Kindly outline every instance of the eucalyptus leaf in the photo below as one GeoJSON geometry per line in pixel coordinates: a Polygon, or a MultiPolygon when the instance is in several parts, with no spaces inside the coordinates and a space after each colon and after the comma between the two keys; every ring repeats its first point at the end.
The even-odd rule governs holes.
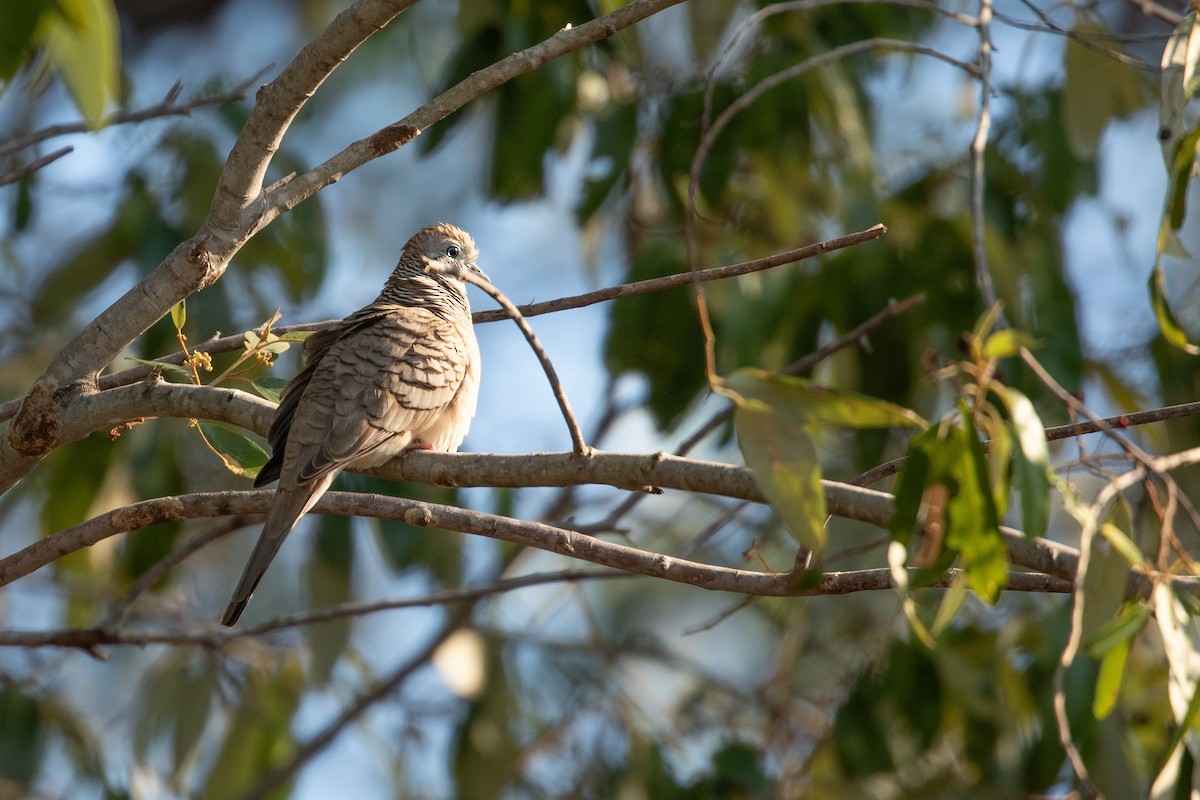
{"type": "Polygon", "coordinates": [[[735,425],[740,449],[760,488],[798,541],[817,554],[824,549],[826,539],[825,524],[826,510],[824,493],[821,484],[821,469],[815,446],[806,433],[774,409],[760,404],[740,404],[735,411],[735,425]]]}
{"type": "Polygon", "coordinates": [[[244,435],[220,425],[201,421],[198,425],[210,444],[221,456],[227,468],[235,474],[254,479],[270,457],[262,447],[244,435]]]}
{"type": "Polygon", "coordinates": [[[895,404],[853,392],[824,386],[803,378],[771,373],[759,369],[745,368],[736,371],[724,381],[726,386],[744,398],[758,400],[790,418],[796,425],[827,424],[851,428],[925,427],[929,424],[913,411],[895,404]]]}

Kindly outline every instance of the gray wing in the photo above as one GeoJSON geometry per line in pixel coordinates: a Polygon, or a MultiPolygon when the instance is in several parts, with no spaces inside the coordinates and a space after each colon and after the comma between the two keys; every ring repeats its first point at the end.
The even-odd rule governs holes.
{"type": "Polygon", "coordinates": [[[467,376],[472,352],[466,337],[472,335],[467,323],[446,319],[422,308],[388,307],[385,313],[374,315],[348,328],[324,348],[292,409],[280,479],[291,486],[312,482],[383,448],[406,447],[413,431],[428,427],[451,404],[467,376]]]}
{"type": "Polygon", "coordinates": [[[304,356],[305,368],[290,381],[285,390],[269,430],[267,438],[273,454],[255,478],[254,487],[260,488],[280,477],[290,429],[299,403],[319,364],[334,343],[343,337],[376,323],[388,310],[367,307],[352,315],[335,327],[318,331],[307,338],[304,343],[304,356]]]}

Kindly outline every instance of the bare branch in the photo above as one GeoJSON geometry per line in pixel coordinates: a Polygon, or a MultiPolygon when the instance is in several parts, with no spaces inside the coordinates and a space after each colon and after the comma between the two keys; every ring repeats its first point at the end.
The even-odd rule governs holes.
{"type": "Polygon", "coordinates": [[[0,176],[0,186],[6,185],[20,181],[48,165],[72,152],[74,148],[70,146],[66,146],[34,160],[12,171],[0,176]]]}
{"type": "Polygon", "coordinates": [[[350,171],[405,144],[421,132],[485,93],[514,78],[532,71],[558,57],[614,35],[621,30],[683,0],[635,0],[612,12],[576,26],[568,25],[547,39],[476,72],[396,123],[350,145],[324,163],[281,186],[267,198],[268,207],[264,212],[266,221],[290,209],[325,186],[338,180],[350,171]]]}
{"type": "MultiPolygon", "coordinates": [[[[141,109],[113,114],[102,122],[102,127],[109,127],[171,116],[186,116],[196,109],[213,105],[219,105],[243,99],[248,89],[268,71],[269,67],[255,73],[229,90],[199,97],[183,103],[176,102],[182,88],[180,83],[174,84],[159,103],[141,109]]],[[[52,138],[73,134],[90,132],[92,128],[84,122],[51,125],[21,136],[15,137],[0,144],[0,156],[8,155],[52,138]]]]}
{"type": "Polygon", "coordinates": [[[1127,0],[1133,7],[1146,16],[1160,20],[1172,26],[1179,26],[1185,18],[1182,14],[1151,0],[1127,0]]]}
{"type": "MultiPolygon", "coordinates": [[[[568,529],[444,505],[375,494],[329,492],[314,506],[315,513],[364,516],[401,520],[413,526],[438,528],[486,536],[631,573],[685,583],[703,589],[764,596],[798,596],[834,594],[889,588],[888,570],[825,573],[814,586],[799,586],[791,573],[769,573],[701,563],[648,551],[584,535],[568,529]]],[[[43,539],[0,561],[0,585],[6,585],[66,554],[119,534],[167,522],[216,516],[261,514],[267,511],[274,495],[270,490],[197,493],[145,501],[109,512],[43,539]]],[[[1006,541],[1031,551],[1053,554],[1039,561],[1054,570],[1054,577],[1066,579],[1075,552],[1061,545],[1026,540],[1019,532],[1006,530],[1006,541]]]]}
{"type": "MultiPolygon", "coordinates": [[[[883,225],[875,225],[868,229],[763,258],[737,264],[703,270],[697,273],[701,281],[719,280],[768,269],[818,256],[881,237],[888,231],[883,225]]],[[[662,277],[605,288],[578,295],[519,306],[520,313],[526,317],[583,307],[623,297],[662,290],[686,284],[692,279],[689,273],[678,273],[662,277]]],[[[98,386],[102,391],[140,381],[154,372],[155,366],[140,363],[135,367],[100,377],[98,386]]],[[[194,347],[193,351],[217,354],[241,349],[244,345],[245,333],[211,339],[194,347]]],[[[272,332],[279,334],[295,331],[319,330],[339,324],[341,320],[314,322],[272,327],[272,332]]],[[[500,309],[474,312],[473,321],[477,324],[507,319],[508,315],[500,309]]],[[[0,422],[16,415],[22,400],[18,398],[0,404],[0,422]]],[[[181,364],[185,356],[181,351],[157,359],[162,364],[181,364]]],[[[255,332],[262,333],[261,325],[255,332]]]]}
{"type": "Polygon", "coordinates": [[[0,491],[5,491],[61,440],[65,409],[79,396],[96,391],[99,372],[126,346],[184,297],[217,281],[243,243],[281,214],[358,165],[394,150],[418,132],[484,93],[559,56],[606,37],[681,0],[638,0],[575,28],[568,27],[548,39],[476,73],[397,124],[351,146],[310,173],[276,184],[269,203],[261,188],[269,161],[295,114],[328,76],[364,39],[410,5],[413,0],[359,0],[339,16],[284,69],[280,76],[258,92],[256,106],[229,156],[218,185],[208,219],[199,232],[176,247],[156,269],[92,321],[57,354],[23,400],[0,447],[0,491]]]}
{"type": "Polygon", "coordinates": [[[459,273],[465,280],[483,290],[499,304],[522,332],[542,367],[568,429],[575,453],[582,456],[587,455],[589,449],[555,369],[546,352],[529,324],[515,305],[497,288],[488,280],[474,273],[464,271],[459,273]]]}
{"type": "Polygon", "coordinates": [[[970,208],[971,227],[976,269],[976,281],[986,308],[996,306],[998,299],[989,267],[985,241],[984,197],[985,185],[985,154],[991,126],[991,99],[993,90],[991,79],[993,45],[991,38],[991,24],[993,12],[992,0],[980,0],[980,9],[976,24],[979,38],[978,58],[979,100],[976,128],[970,147],[971,161],[970,208]]]}

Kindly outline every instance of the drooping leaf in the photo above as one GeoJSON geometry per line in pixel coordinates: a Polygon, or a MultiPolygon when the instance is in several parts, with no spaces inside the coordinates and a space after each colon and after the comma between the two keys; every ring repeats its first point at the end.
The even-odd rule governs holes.
{"type": "Polygon", "coordinates": [[[120,61],[117,16],[112,0],[58,0],[58,14],[45,14],[41,20],[39,33],[55,66],[88,124],[93,130],[101,127],[108,109],[118,98],[120,75],[120,61]]]}
{"type": "MultiPolygon", "coordinates": [[[[923,501],[932,500],[937,507],[928,512],[940,517],[944,530],[944,545],[947,551],[960,555],[967,578],[967,585],[985,602],[994,603],[1006,581],[1006,552],[988,476],[982,445],[974,431],[964,428],[958,420],[949,419],[915,436],[909,445],[908,460],[901,470],[896,486],[896,511],[889,526],[893,539],[906,542],[918,520],[923,501]]],[[[969,418],[966,409],[961,409],[960,416],[969,418]]]]}
{"type": "Polygon", "coordinates": [[[1018,445],[1014,453],[1013,467],[1014,479],[1019,495],[1023,530],[1029,538],[1043,537],[1048,527],[1050,504],[1049,456],[1044,427],[1031,401],[1021,392],[1011,387],[997,384],[994,388],[1007,409],[1009,417],[1008,424],[1018,445]]]}
{"type": "Polygon", "coordinates": [[[1112,617],[1102,626],[1094,631],[1082,644],[1093,658],[1101,658],[1108,652],[1122,642],[1129,640],[1141,630],[1149,619],[1151,614],[1151,608],[1144,603],[1127,603],[1119,614],[1112,617]]]}
{"type": "Polygon", "coordinates": [[[1191,343],[1170,306],[1166,294],[1165,279],[1161,266],[1156,266],[1152,273],[1148,283],[1154,313],[1165,340],[1176,347],[1191,355],[1200,354],[1200,347],[1191,343]]]}
{"type": "Polygon", "coordinates": [[[249,381],[252,388],[261,397],[277,404],[281,401],[283,391],[290,382],[286,379],[269,376],[260,376],[249,381]]]}
{"type": "Polygon", "coordinates": [[[760,488],[798,541],[817,554],[824,549],[826,538],[825,528],[826,506],[821,481],[821,471],[816,449],[808,435],[774,408],[753,401],[739,404],[735,412],[735,425],[740,449],[760,488]]]}
{"type": "Polygon", "coordinates": [[[743,397],[758,400],[790,418],[793,424],[801,426],[812,424],[829,424],[850,428],[925,427],[929,424],[914,412],[892,403],[849,391],[824,386],[803,378],[777,374],[751,368],[744,368],[736,371],[725,380],[729,388],[743,397]]]}
{"type": "Polygon", "coordinates": [[[218,424],[200,421],[198,425],[210,443],[222,457],[226,467],[235,474],[250,478],[254,478],[270,458],[263,448],[245,435],[218,424]]]}
{"type": "MultiPolygon", "coordinates": [[[[1197,149],[1200,145],[1200,126],[1197,126],[1181,137],[1177,145],[1171,161],[1168,165],[1170,181],[1165,212],[1165,224],[1169,224],[1169,231],[1177,231],[1182,227],[1186,214],[1187,191],[1192,177],[1197,155],[1197,149]]],[[[1167,248],[1161,239],[1159,247],[1160,252],[1166,252],[1167,248]]]]}

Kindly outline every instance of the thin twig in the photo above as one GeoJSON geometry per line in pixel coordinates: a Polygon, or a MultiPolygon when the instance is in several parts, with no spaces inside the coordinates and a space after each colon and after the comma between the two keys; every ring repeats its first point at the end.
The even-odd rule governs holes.
{"type": "Polygon", "coordinates": [[[992,55],[991,24],[993,12],[992,0],[980,0],[980,10],[976,23],[979,39],[978,59],[979,103],[976,128],[970,147],[971,163],[970,210],[973,246],[975,254],[976,280],[986,308],[992,308],[998,301],[987,258],[985,235],[984,197],[985,189],[985,155],[991,126],[992,66],[992,55]]]}
{"type": "Polygon", "coordinates": [[[1182,14],[1151,0],[1127,0],[1133,7],[1146,16],[1157,19],[1175,27],[1179,26],[1185,18],[1182,14]]]}
{"type": "MultiPolygon", "coordinates": [[[[1200,415],[1200,402],[1192,402],[1125,414],[1045,428],[1045,435],[1048,441],[1053,441],[1100,432],[1119,430],[1157,422],[1200,415]]],[[[858,486],[870,486],[883,479],[894,475],[905,462],[906,457],[900,457],[873,467],[852,479],[849,483],[858,486]]]]}
{"type": "MultiPolygon", "coordinates": [[[[1111,41],[1119,37],[1095,32],[1084,32],[1068,29],[1058,24],[1044,11],[1028,0],[1020,0],[1041,20],[1041,25],[1025,23],[1017,19],[999,12],[994,12],[994,18],[1012,27],[1032,32],[1047,33],[1062,36],[1086,48],[1112,59],[1117,62],[1149,73],[1157,74],[1159,70],[1158,64],[1150,64],[1093,40],[1101,37],[1111,41]]],[[[1153,40],[1163,40],[1163,36],[1152,36],[1153,40]]]]}
{"type": "MultiPolygon", "coordinates": [[[[222,104],[243,99],[251,86],[265,75],[273,66],[268,65],[227,91],[200,97],[181,103],[176,102],[182,88],[182,83],[176,82],[159,103],[141,109],[113,114],[102,122],[100,128],[140,122],[162,117],[189,115],[192,111],[205,106],[222,104]]],[[[0,156],[11,154],[49,139],[72,134],[89,132],[93,129],[85,122],[75,122],[52,125],[0,143],[0,156]]]]}
{"type": "Polygon", "coordinates": [[[34,160],[12,171],[0,176],[0,186],[11,184],[22,180],[48,165],[72,152],[75,149],[71,146],[66,146],[34,160]]]}
{"type": "Polygon", "coordinates": [[[299,770],[332,743],[344,729],[371,707],[391,694],[415,672],[431,660],[438,648],[447,641],[452,634],[469,621],[474,605],[473,601],[467,601],[463,606],[453,611],[440,628],[417,652],[403,662],[374,687],[358,696],[316,734],[299,745],[284,764],[264,774],[247,793],[241,796],[241,800],[264,800],[289,782],[299,770]]]}
{"type": "Polygon", "coordinates": [[[490,296],[500,305],[522,332],[542,367],[569,431],[574,452],[585,457],[590,451],[561,383],[550,359],[531,327],[518,308],[497,288],[487,279],[478,274],[468,271],[458,271],[458,275],[468,282],[478,287],[490,296]]]}
{"type": "Polygon", "coordinates": [[[221,521],[202,532],[192,537],[154,564],[134,581],[118,601],[111,606],[101,621],[96,627],[101,630],[110,631],[117,630],[125,621],[129,612],[139,596],[164,577],[179,564],[194,553],[216,540],[247,526],[262,521],[258,515],[235,515],[221,521]]]}
{"type": "MultiPolygon", "coordinates": [[[[886,227],[877,224],[868,229],[747,262],[703,270],[699,274],[701,280],[708,281],[724,279],[789,264],[879,238],[887,232],[886,227]]],[[[672,275],[609,287],[578,295],[519,306],[522,315],[527,317],[584,307],[618,298],[672,288],[690,283],[690,273],[678,273],[672,275]]],[[[98,385],[102,391],[145,379],[157,369],[154,365],[140,364],[135,367],[102,376],[98,385]]],[[[214,355],[244,348],[245,332],[212,339],[195,346],[192,351],[214,355]]],[[[319,330],[341,324],[342,320],[327,320],[272,327],[272,333],[283,334],[290,332],[319,330]]],[[[475,311],[472,318],[475,324],[504,320],[510,317],[502,310],[475,311]]],[[[21,397],[0,404],[0,423],[15,415],[21,403],[21,397]]],[[[184,354],[178,351],[157,359],[158,364],[182,364],[184,354]]],[[[260,326],[254,331],[261,335],[264,327],[260,326]]]]}

